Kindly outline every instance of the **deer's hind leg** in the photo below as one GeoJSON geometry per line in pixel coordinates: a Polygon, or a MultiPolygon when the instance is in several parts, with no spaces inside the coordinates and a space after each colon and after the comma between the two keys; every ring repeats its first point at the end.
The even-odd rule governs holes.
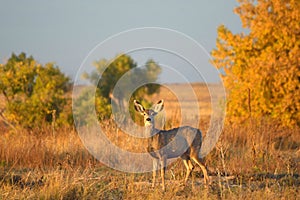
{"type": "Polygon", "coordinates": [[[199,165],[203,173],[204,177],[204,184],[210,184],[210,180],[208,176],[207,169],[203,160],[204,159],[199,158],[198,155],[193,155],[191,158],[199,165]]]}
{"type": "Polygon", "coordinates": [[[183,162],[187,170],[186,175],[184,181],[185,186],[186,184],[188,179],[190,174],[191,174],[192,171],[194,167],[192,164],[190,159],[186,160],[183,160],[183,162]]]}
{"type": "Polygon", "coordinates": [[[188,181],[189,176],[194,168],[194,167],[189,157],[187,156],[183,156],[181,157],[185,166],[187,171],[186,170],[186,175],[184,181],[184,185],[188,184],[187,183],[187,179],[188,181]]]}

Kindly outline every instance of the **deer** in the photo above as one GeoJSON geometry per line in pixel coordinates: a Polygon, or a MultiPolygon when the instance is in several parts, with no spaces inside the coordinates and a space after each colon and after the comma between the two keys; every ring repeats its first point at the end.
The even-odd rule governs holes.
{"type": "Polygon", "coordinates": [[[159,112],[163,110],[164,106],[164,101],[162,100],[158,101],[153,107],[153,109],[145,109],[138,100],[134,100],[134,107],[136,111],[142,115],[144,119],[145,133],[146,138],[147,136],[147,151],[153,159],[152,187],[155,187],[156,181],[156,172],[158,171],[158,167],[160,164],[161,178],[162,182],[161,184],[163,192],[165,189],[165,175],[167,159],[178,158],[180,157],[183,161],[184,165],[186,169],[186,175],[184,181],[184,185],[186,185],[188,180],[189,176],[194,168],[192,161],[199,165],[203,173],[204,177],[204,183],[205,185],[209,184],[209,178],[206,166],[202,158],[199,157],[200,151],[202,144],[202,134],[199,129],[188,126],[184,126],[167,130],[161,130],[155,128],[155,123],[154,118],[159,112]]]}

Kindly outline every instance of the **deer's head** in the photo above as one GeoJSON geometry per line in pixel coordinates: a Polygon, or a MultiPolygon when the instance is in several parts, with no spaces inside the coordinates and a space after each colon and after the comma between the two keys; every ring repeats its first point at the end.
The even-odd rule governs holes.
{"type": "Polygon", "coordinates": [[[164,105],[164,101],[162,100],[158,101],[153,107],[152,109],[146,109],[136,100],[134,100],[134,106],[136,111],[140,113],[140,114],[144,116],[144,124],[146,127],[149,126],[154,126],[154,118],[159,112],[163,110],[164,105]]]}

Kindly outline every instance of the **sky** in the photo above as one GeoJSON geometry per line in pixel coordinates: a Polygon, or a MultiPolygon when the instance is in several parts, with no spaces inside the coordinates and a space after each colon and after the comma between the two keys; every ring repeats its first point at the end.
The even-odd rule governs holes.
{"type": "Polygon", "coordinates": [[[95,59],[99,60],[103,58],[110,59],[124,50],[121,46],[135,44],[139,40],[148,41],[147,45],[156,44],[167,41],[177,49],[185,49],[181,56],[171,53],[173,47],[164,51],[156,49],[146,49],[128,52],[137,62],[141,66],[150,58],[166,67],[161,76],[162,82],[181,82],[166,69],[173,69],[184,76],[189,77],[187,81],[196,82],[202,81],[213,82],[220,81],[209,61],[208,53],[215,47],[217,35],[217,26],[223,24],[235,33],[242,32],[241,22],[238,16],[232,10],[239,4],[234,0],[194,0],[188,1],[176,0],[152,1],[136,0],[119,1],[113,0],[109,1],[101,0],[28,0],[24,1],[10,0],[0,0],[0,62],[4,64],[13,52],[18,54],[24,51],[27,55],[31,55],[42,64],[49,62],[55,62],[60,69],[74,80],[81,65],[81,71],[90,71],[91,63],[85,63],[90,55],[95,59]],[[196,58],[200,54],[201,59],[196,67],[205,78],[199,78],[192,69],[192,64],[182,58],[191,56],[196,58]],[[202,47],[203,52],[187,47],[183,47],[190,42],[196,43],[202,47]],[[105,53],[110,48],[111,41],[115,42],[109,55],[105,53]],[[157,27],[148,29],[140,35],[139,31],[145,27],[157,27]],[[116,41],[120,42],[120,48],[116,45],[116,41]],[[125,40],[121,41],[122,36],[125,40]],[[97,49],[100,51],[91,51],[97,49]]]}

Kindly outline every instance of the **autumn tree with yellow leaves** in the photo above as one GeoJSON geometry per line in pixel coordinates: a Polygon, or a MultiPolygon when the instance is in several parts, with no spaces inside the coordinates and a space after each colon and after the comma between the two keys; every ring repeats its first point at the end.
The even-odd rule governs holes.
{"type": "Polygon", "coordinates": [[[223,72],[222,78],[228,93],[227,112],[227,117],[230,122],[241,122],[248,118],[265,118],[278,120],[283,125],[291,126],[296,125],[300,126],[300,93],[299,89],[300,85],[300,0],[239,0],[239,6],[233,11],[239,15],[246,33],[242,33],[234,34],[222,24],[218,29],[218,35],[216,43],[216,48],[211,52],[212,58],[212,64],[223,72]]]}

